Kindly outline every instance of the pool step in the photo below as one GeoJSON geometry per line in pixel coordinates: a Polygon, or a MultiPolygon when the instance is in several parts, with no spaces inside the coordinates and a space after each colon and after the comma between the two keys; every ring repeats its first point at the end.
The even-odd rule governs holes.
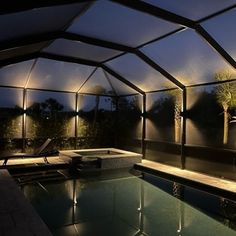
{"type": "Polygon", "coordinates": [[[29,184],[37,182],[51,181],[56,181],[68,179],[68,177],[64,174],[59,171],[49,171],[45,172],[45,171],[43,172],[35,172],[18,174],[14,174],[12,175],[16,182],[20,185],[29,184]]]}
{"type": "Polygon", "coordinates": [[[98,158],[96,157],[83,157],[80,162],[80,163],[76,165],[76,171],[78,171],[80,175],[81,174],[85,175],[90,174],[97,173],[101,171],[100,164],[100,162],[98,158]]]}
{"type": "Polygon", "coordinates": [[[40,180],[45,178],[56,177],[54,176],[59,177],[57,176],[63,177],[64,180],[64,177],[58,173],[49,173],[51,174],[42,175],[38,175],[24,176],[17,178],[20,179],[23,183],[24,181],[33,180],[37,180],[41,179],[40,180]]]}
{"type": "Polygon", "coordinates": [[[45,183],[53,182],[62,181],[66,180],[60,177],[56,177],[54,178],[49,178],[34,180],[22,182],[18,183],[20,182],[16,183],[20,186],[22,186],[30,184],[36,184],[40,182],[40,183],[47,182],[45,183]]]}
{"type": "Polygon", "coordinates": [[[80,173],[90,173],[97,172],[101,170],[100,167],[99,161],[97,160],[90,160],[86,161],[81,161],[81,163],[76,166],[77,171],[80,173]]]}
{"type": "Polygon", "coordinates": [[[90,158],[92,159],[88,158],[82,158],[81,162],[78,164],[77,163],[77,167],[84,169],[91,168],[100,168],[99,161],[97,158],[90,158]]]}
{"type": "Polygon", "coordinates": [[[68,168],[69,165],[67,163],[49,164],[39,163],[35,163],[33,164],[28,164],[14,165],[10,165],[3,168],[5,168],[11,173],[13,174],[18,173],[29,172],[42,171],[51,170],[60,169],[64,169],[68,168]]]}

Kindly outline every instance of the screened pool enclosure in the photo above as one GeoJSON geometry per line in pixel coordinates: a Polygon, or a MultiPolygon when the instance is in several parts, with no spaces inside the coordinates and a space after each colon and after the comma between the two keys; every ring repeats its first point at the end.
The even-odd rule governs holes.
{"type": "Polygon", "coordinates": [[[17,2],[9,1],[1,7],[0,16],[0,151],[30,151],[49,137],[56,139],[56,149],[73,149],[99,147],[115,147],[142,153],[144,158],[192,170],[235,179],[236,119],[236,33],[235,29],[236,15],[236,0],[180,0],[176,1],[166,0],[125,0],[103,1],[50,0],[46,1],[17,2]]]}

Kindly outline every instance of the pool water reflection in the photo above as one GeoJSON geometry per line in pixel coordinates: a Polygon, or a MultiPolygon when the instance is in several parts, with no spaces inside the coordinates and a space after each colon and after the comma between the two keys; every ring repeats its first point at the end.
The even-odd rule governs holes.
{"type": "Polygon", "coordinates": [[[24,194],[28,198],[39,214],[48,226],[54,235],[104,236],[140,236],[144,235],[153,236],[164,235],[169,236],[176,235],[181,236],[188,235],[192,236],[213,235],[221,236],[236,235],[235,231],[216,220],[196,209],[181,200],[181,187],[175,186],[175,197],[170,195],[165,191],[142,179],[132,175],[128,176],[122,178],[108,179],[104,178],[99,179],[93,178],[69,180],[63,182],[49,183],[43,183],[44,189],[36,184],[28,184],[23,187],[24,194]]]}

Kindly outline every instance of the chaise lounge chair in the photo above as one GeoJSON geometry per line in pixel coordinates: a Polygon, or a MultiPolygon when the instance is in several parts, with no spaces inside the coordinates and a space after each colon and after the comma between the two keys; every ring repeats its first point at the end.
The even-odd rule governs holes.
{"type": "Polygon", "coordinates": [[[3,165],[6,165],[9,159],[17,158],[34,157],[44,157],[44,159],[45,163],[49,164],[48,159],[47,161],[47,156],[54,154],[55,154],[55,151],[48,151],[49,144],[51,143],[52,139],[48,138],[38,149],[36,149],[34,153],[7,153],[3,155],[0,155],[0,160],[4,160],[3,165]]]}

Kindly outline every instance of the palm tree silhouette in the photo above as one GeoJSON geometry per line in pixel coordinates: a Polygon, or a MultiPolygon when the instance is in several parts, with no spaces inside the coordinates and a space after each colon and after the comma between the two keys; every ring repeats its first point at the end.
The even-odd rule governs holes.
{"type": "MultiPolygon", "coordinates": [[[[216,90],[217,102],[221,105],[223,109],[224,119],[223,140],[223,144],[225,145],[228,143],[229,123],[230,116],[229,111],[230,108],[236,107],[236,84],[231,82],[228,83],[223,83],[219,85],[218,86],[216,90]]],[[[215,79],[218,81],[228,81],[232,80],[232,75],[231,73],[226,71],[227,72],[220,72],[215,74],[215,79]]]]}

